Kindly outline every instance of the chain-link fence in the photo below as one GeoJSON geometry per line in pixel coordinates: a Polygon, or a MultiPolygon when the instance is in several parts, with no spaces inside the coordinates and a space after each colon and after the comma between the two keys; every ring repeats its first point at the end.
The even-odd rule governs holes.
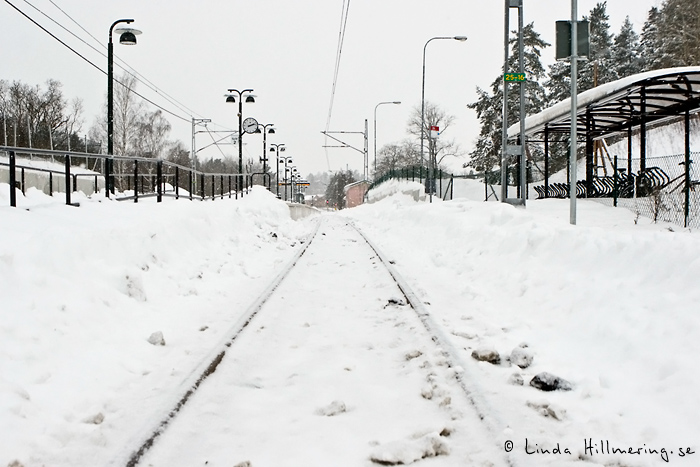
{"type": "Polygon", "coordinates": [[[692,162],[700,156],[699,152],[692,152],[690,156],[690,163],[686,165],[686,158],[684,154],[661,157],[646,158],[644,168],[641,164],[641,159],[617,159],[617,192],[606,187],[614,187],[615,180],[612,175],[597,178],[595,182],[596,190],[604,195],[593,198],[607,205],[615,205],[626,208],[642,216],[658,221],[668,222],[691,228],[700,228],[700,168],[692,162]]]}

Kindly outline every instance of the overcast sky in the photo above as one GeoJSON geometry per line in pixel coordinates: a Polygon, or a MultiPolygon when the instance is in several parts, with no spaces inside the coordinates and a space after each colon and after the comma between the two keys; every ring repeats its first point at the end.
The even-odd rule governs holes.
{"type": "MultiPolygon", "coordinates": [[[[143,31],[135,47],[115,45],[115,54],[160,89],[186,107],[180,109],[140,83],[136,90],[182,118],[168,117],[173,126],[171,137],[191,146],[191,117],[212,119],[211,130],[237,129],[237,105],[224,103],[227,88],[253,88],[258,102],[244,105],[244,117],[252,116],[262,123],[275,123],[278,133],[268,136],[268,143],[283,143],[301,173],[350,168],[362,172],[363,155],[351,149],[323,149],[326,141],[321,132],[326,129],[343,4],[349,1],[349,13],[330,127],[331,131],[362,132],[368,119],[370,166],[373,160],[373,125],[375,106],[382,101],[402,101],[401,105],[381,105],[377,111],[377,147],[406,138],[406,123],[412,108],[420,105],[423,46],[431,37],[467,35],[468,42],[440,40],[430,42],[426,57],[425,97],[456,117],[455,123],[441,137],[458,140],[464,152],[469,152],[480,129],[474,112],[465,106],[476,99],[475,87],[487,88],[499,73],[503,58],[504,0],[279,0],[123,0],[119,1],[53,0],[10,1],[105,71],[107,60],[41,14],[38,9],[99,50],[105,50],[110,26],[117,19],[134,18],[132,26],[143,31]],[[93,40],[81,27],[97,39],[93,40]]],[[[62,81],[66,98],[81,97],[85,108],[84,133],[100,115],[106,98],[106,77],[29,21],[3,0],[0,4],[0,46],[1,79],[42,85],[50,78],[62,81]]],[[[531,22],[546,41],[554,43],[554,21],[571,18],[571,2],[563,0],[524,0],[524,22],[531,22]]],[[[662,0],[610,0],[607,7],[614,34],[628,14],[640,34],[650,6],[659,6],[662,0]]],[[[244,156],[258,158],[263,150],[261,135],[245,136],[244,156]]],[[[587,15],[598,1],[578,0],[579,16],[587,15]]],[[[363,135],[343,135],[352,146],[362,149],[363,135]]],[[[209,134],[197,134],[197,149],[211,142],[209,134]]],[[[237,157],[237,149],[230,145],[220,147],[224,154],[237,157]]],[[[200,153],[202,157],[222,156],[214,147],[200,153]]],[[[544,63],[553,62],[553,47],[544,51],[544,63]]],[[[517,25],[517,15],[511,14],[511,29],[517,25]]]]}

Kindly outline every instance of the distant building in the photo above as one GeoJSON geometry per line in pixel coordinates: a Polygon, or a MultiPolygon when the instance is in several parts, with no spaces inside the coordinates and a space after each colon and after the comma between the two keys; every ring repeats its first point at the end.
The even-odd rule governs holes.
{"type": "Polygon", "coordinates": [[[344,189],[346,201],[346,207],[351,208],[363,204],[365,197],[370,185],[368,181],[363,180],[345,186],[344,189]]]}

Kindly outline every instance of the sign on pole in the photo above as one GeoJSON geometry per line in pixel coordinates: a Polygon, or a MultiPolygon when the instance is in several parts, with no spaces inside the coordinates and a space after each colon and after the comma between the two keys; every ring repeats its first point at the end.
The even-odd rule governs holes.
{"type": "MultiPolygon", "coordinates": [[[[561,20],[556,22],[556,37],[555,56],[556,60],[569,59],[572,55],[572,43],[571,39],[572,21],[561,20]]],[[[586,20],[581,21],[576,21],[577,31],[577,57],[590,57],[590,23],[586,20]]]]}
{"type": "Polygon", "coordinates": [[[507,82],[522,82],[526,81],[526,74],[524,73],[505,73],[504,76],[504,81],[507,82]]]}
{"type": "Polygon", "coordinates": [[[433,139],[437,139],[437,138],[439,134],[439,127],[437,126],[431,126],[430,129],[430,137],[433,139]]]}

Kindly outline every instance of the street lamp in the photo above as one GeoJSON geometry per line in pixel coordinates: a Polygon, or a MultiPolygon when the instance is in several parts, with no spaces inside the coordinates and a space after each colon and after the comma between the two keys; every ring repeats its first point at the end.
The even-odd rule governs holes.
{"type": "MultiPolygon", "coordinates": [[[[107,119],[107,151],[108,155],[113,155],[113,35],[115,26],[122,23],[130,24],[135,21],[132,19],[121,19],[114,22],[109,29],[108,54],[108,74],[107,119]]],[[[122,28],[115,31],[120,35],[120,43],[124,45],[137,45],[136,35],[141,34],[141,31],[129,28],[122,28]]],[[[113,159],[107,158],[105,165],[105,186],[106,196],[109,197],[109,193],[114,190],[114,183],[112,174],[113,168],[113,159]]]]}
{"type": "MultiPolygon", "coordinates": [[[[266,134],[275,134],[275,129],[271,127],[275,124],[269,123],[271,124],[258,124],[258,128],[255,133],[263,133],[263,149],[261,161],[263,164],[263,173],[266,174],[267,172],[267,164],[268,158],[267,160],[266,145],[266,134]]],[[[270,188],[268,183],[268,185],[268,191],[270,188]]]]}
{"type": "Polygon", "coordinates": [[[294,174],[293,180],[291,197],[293,202],[297,202],[296,201],[297,196],[296,195],[300,193],[299,184],[302,178],[301,174],[297,172],[297,173],[294,174]],[[294,187],[296,187],[296,191],[295,192],[294,187]]]}
{"type": "Polygon", "coordinates": [[[284,187],[285,185],[284,193],[284,197],[285,201],[288,201],[287,190],[288,182],[289,178],[288,176],[288,172],[291,173],[295,170],[295,166],[288,166],[288,162],[289,163],[293,162],[292,161],[291,155],[287,157],[281,157],[281,158],[284,162],[285,166],[284,167],[284,187]]]}
{"type": "MultiPolygon", "coordinates": [[[[253,89],[245,89],[241,91],[234,89],[228,89],[228,94],[225,95],[227,103],[236,103],[236,95],[238,95],[239,110],[238,113],[238,134],[239,156],[239,177],[237,177],[237,192],[242,188],[238,185],[242,183],[241,175],[243,174],[243,141],[242,143],[243,127],[242,111],[243,103],[243,94],[247,93],[245,100],[246,103],[255,103],[255,97],[252,95],[253,89]]],[[[256,128],[251,132],[255,132],[256,128]]]]}
{"type": "MultiPolygon", "coordinates": [[[[424,108],[425,106],[425,60],[427,47],[430,42],[437,39],[444,40],[451,39],[463,42],[467,40],[467,36],[455,36],[453,37],[434,37],[430,39],[425,43],[423,53],[423,64],[422,85],[421,108],[421,164],[424,160],[424,146],[425,124],[424,108]]],[[[431,179],[433,164],[432,156],[429,162],[429,171],[426,180],[430,194],[430,202],[432,202],[432,195],[433,191],[431,179]]]]}
{"type": "MultiPolygon", "coordinates": [[[[298,171],[296,166],[293,166],[289,167],[290,172],[289,179],[289,196],[287,199],[288,201],[291,197],[291,201],[294,202],[294,185],[295,177],[300,174],[297,173],[298,171]]],[[[286,189],[285,187],[285,191],[286,193],[286,189]]]]}
{"type": "Polygon", "coordinates": [[[377,164],[377,139],[376,135],[377,131],[377,109],[380,105],[389,104],[393,104],[398,105],[402,103],[399,101],[389,101],[385,102],[381,102],[376,105],[374,111],[374,168],[375,176],[376,178],[377,164]]]}
{"type": "Polygon", "coordinates": [[[276,153],[276,173],[277,187],[276,192],[277,198],[280,198],[279,191],[279,165],[280,159],[279,152],[283,152],[287,149],[284,144],[277,144],[271,143],[271,147],[269,151],[276,153]]]}

